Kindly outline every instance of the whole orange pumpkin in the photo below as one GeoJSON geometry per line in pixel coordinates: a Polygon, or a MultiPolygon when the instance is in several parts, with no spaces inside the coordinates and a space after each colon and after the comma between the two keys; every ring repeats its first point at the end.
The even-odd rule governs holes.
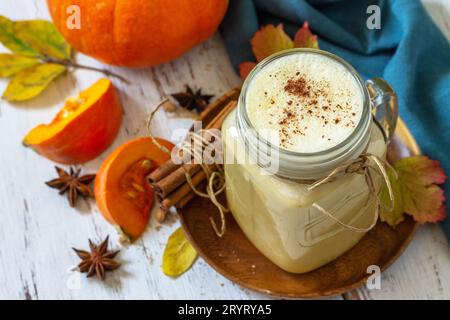
{"type": "Polygon", "coordinates": [[[214,34],[224,15],[228,6],[228,0],[46,0],[54,23],[60,32],[74,48],[83,53],[109,64],[133,67],[153,66],[173,60],[214,34]]]}

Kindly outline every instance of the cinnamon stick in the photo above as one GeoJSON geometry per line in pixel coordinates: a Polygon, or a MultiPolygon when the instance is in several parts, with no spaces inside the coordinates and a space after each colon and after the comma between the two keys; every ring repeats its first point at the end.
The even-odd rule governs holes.
{"type": "Polygon", "coordinates": [[[161,208],[158,208],[156,212],[156,218],[158,222],[163,222],[165,219],[167,215],[168,211],[169,210],[165,210],[161,208]]]}
{"type": "Polygon", "coordinates": [[[217,115],[210,123],[206,128],[207,129],[221,129],[223,123],[226,118],[235,108],[238,102],[234,101],[230,101],[217,115]]]}
{"type": "MultiPolygon", "coordinates": [[[[196,194],[186,180],[185,172],[187,171],[194,186],[203,188],[206,184],[206,174],[202,169],[201,164],[187,164],[182,167],[175,164],[170,160],[158,169],[160,170],[154,172],[149,178],[154,188],[156,196],[160,202],[160,207],[158,211],[158,218],[163,220],[170,207],[182,208],[191,200],[196,196],[196,194]]],[[[220,129],[227,116],[233,111],[236,106],[236,101],[231,101],[221,108],[202,115],[203,119],[213,116],[205,125],[205,129],[220,129]]],[[[207,165],[211,171],[216,170],[216,165],[207,165]]]]}
{"type": "MultiPolygon", "coordinates": [[[[198,118],[198,121],[202,121],[203,125],[206,127],[215,117],[230,101],[237,100],[239,96],[240,92],[240,88],[236,88],[229,91],[225,94],[211,103],[205,110],[201,112],[198,118]]],[[[193,127],[190,128],[193,130],[193,127]]]]}
{"type": "MultiPolygon", "coordinates": [[[[165,198],[164,199],[161,203],[160,208],[163,210],[168,210],[174,205],[181,200],[187,195],[190,193],[195,193],[192,189],[190,185],[187,182],[181,186],[175,191],[165,198]]],[[[201,182],[205,180],[206,176],[206,175],[204,171],[198,171],[191,179],[192,185],[195,187],[199,185],[201,182]]]]}
{"type": "Polygon", "coordinates": [[[148,180],[150,183],[154,183],[162,179],[170,174],[174,171],[180,166],[176,164],[175,164],[170,160],[169,160],[156,169],[148,176],[148,180]]]}
{"type": "Polygon", "coordinates": [[[191,176],[192,176],[201,170],[201,166],[197,164],[188,164],[183,166],[184,168],[180,166],[173,172],[157,182],[152,184],[156,195],[160,198],[164,198],[171,192],[177,188],[181,185],[186,182],[186,178],[185,173],[186,172],[191,176]]]}
{"type": "MultiPolygon", "coordinates": [[[[201,112],[197,120],[202,122],[206,129],[214,119],[224,108],[230,101],[237,100],[239,96],[240,92],[240,88],[236,88],[229,91],[225,94],[211,103],[206,109],[201,112]]],[[[155,183],[167,176],[177,169],[180,166],[175,164],[170,160],[169,160],[151,173],[148,177],[149,183],[155,183]]],[[[190,130],[191,131],[195,130],[194,129],[193,125],[190,130]]]]}
{"type": "MultiPolygon", "coordinates": [[[[181,209],[185,207],[196,195],[194,192],[190,192],[179,201],[176,204],[175,202],[175,206],[177,209],[181,209]]],[[[206,181],[202,181],[197,188],[202,189],[206,186],[206,181]]]]}
{"type": "MultiPolygon", "coordinates": [[[[165,177],[156,182],[152,184],[156,194],[159,199],[163,199],[167,196],[173,191],[181,185],[186,182],[186,173],[192,176],[201,170],[201,165],[195,163],[193,164],[188,164],[184,165],[184,168],[180,166],[165,177]]],[[[207,127],[207,129],[220,129],[225,119],[229,114],[236,106],[236,101],[231,101],[222,109],[207,127]]],[[[210,170],[214,170],[214,165],[209,165],[210,170]]]]}

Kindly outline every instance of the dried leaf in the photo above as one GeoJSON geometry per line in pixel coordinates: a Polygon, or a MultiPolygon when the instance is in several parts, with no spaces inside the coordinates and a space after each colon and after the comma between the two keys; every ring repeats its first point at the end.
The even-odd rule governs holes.
{"type": "Polygon", "coordinates": [[[387,223],[391,226],[395,226],[400,223],[404,220],[404,207],[402,193],[401,185],[398,179],[395,178],[395,175],[391,169],[387,170],[388,175],[392,188],[394,196],[394,206],[392,211],[386,210],[391,206],[391,202],[387,188],[385,187],[382,188],[380,197],[381,201],[385,208],[382,207],[380,213],[380,220],[387,223]]]}
{"type": "Polygon", "coordinates": [[[64,60],[69,60],[71,57],[71,47],[61,35],[58,31],[53,23],[45,20],[28,20],[26,21],[20,21],[14,22],[13,27],[14,32],[17,37],[32,48],[40,53],[41,55],[64,60]]]}
{"type": "Polygon", "coordinates": [[[167,275],[172,277],[176,277],[184,273],[191,267],[197,256],[197,252],[195,250],[186,238],[184,233],[181,227],[180,227],[170,236],[163,255],[163,261],[162,266],[163,272],[167,275]]]}
{"type": "Polygon", "coordinates": [[[244,81],[248,75],[253,69],[256,65],[256,63],[252,62],[244,62],[239,65],[239,70],[240,76],[244,81]]]}
{"type": "MultiPolygon", "coordinates": [[[[398,180],[396,180],[391,171],[389,175],[394,190],[395,202],[395,208],[392,212],[382,209],[381,214],[381,219],[394,226],[403,220],[403,216],[402,212],[409,214],[419,223],[434,222],[438,222],[444,220],[446,216],[444,203],[445,199],[443,190],[436,184],[441,184],[446,180],[446,176],[438,161],[432,160],[425,156],[415,156],[402,159],[395,163],[394,167],[398,175],[398,180]]],[[[386,207],[390,203],[386,188],[383,188],[381,195],[382,202],[386,207]]]]}
{"type": "Polygon", "coordinates": [[[67,67],[57,64],[41,64],[34,67],[29,68],[19,73],[14,76],[3,94],[3,98],[9,101],[24,101],[32,98],[40,94],[50,83],[54,79],[65,71],[67,67]]]}
{"type": "Polygon", "coordinates": [[[0,42],[7,48],[16,53],[21,55],[32,56],[37,56],[40,54],[26,43],[17,37],[14,32],[14,22],[3,16],[0,16],[0,42]]]}
{"type": "Polygon", "coordinates": [[[289,36],[284,32],[282,24],[280,24],[276,27],[273,25],[266,25],[256,32],[252,39],[250,40],[252,47],[253,52],[258,62],[262,61],[264,59],[272,54],[286,49],[290,49],[294,47],[293,42],[289,36]]]}
{"type": "Polygon", "coordinates": [[[308,22],[305,21],[302,27],[298,31],[295,36],[294,41],[294,47],[299,48],[310,48],[319,49],[319,47],[317,35],[313,35],[310,31],[308,22]]]}
{"type": "MultiPolygon", "coordinates": [[[[294,48],[319,48],[318,43],[317,36],[312,34],[309,28],[308,22],[305,22],[302,28],[299,29],[295,37],[295,41],[292,41],[290,37],[285,33],[281,24],[276,27],[270,24],[263,27],[258,31],[254,35],[250,41],[253,52],[258,62],[275,53],[284,50],[294,48]]],[[[256,63],[250,62],[244,62],[239,65],[239,72],[242,79],[245,79],[254,67],[255,67],[256,63]]]]}
{"type": "Polygon", "coordinates": [[[11,54],[0,54],[0,77],[10,77],[14,75],[23,70],[36,65],[40,63],[39,61],[33,58],[29,57],[11,54]]]}

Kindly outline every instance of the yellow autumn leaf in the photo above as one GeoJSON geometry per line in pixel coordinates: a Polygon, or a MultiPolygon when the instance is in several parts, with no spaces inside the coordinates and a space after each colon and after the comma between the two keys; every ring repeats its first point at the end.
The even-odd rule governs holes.
{"type": "Polygon", "coordinates": [[[38,52],[25,43],[14,34],[14,22],[3,16],[0,16],[0,42],[7,48],[16,53],[21,55],[32,56],[38,56],[38,52]]]}
{"type": "Polygon", "coordinates": [[[380,197],[382,204],[380,212],[380,220],[389,224],[389,225],[394,227],[403,221],[404,221],[404,206],[402,186],[401,185],[399,179],[397,179],[395,174],[392,169],[388,169],[387,172],[390,182],[394,196],[394,207],[390,208],[392,205],[387,187],[385,185],[381,190],[380,197]],[[387,210],[391,208],[393,210],[387,210]]]}
{"type": "Polygon", "coordinates": [[[445,198],[443,189],[438,186],[444,183],[447,178],[445,173],[439,162],[422,155],[403,158],[393,165],[398,177],[397,179],[390,168],[388,174],[394,196],[394,209],[390,211],[386,209],[390,204],[389,194],[385,185],[381,192],[381,200],[383,205],[380,214],[381,221],[386,221],[390,226],[395,226],[399,223],[404,220],[404,214],[411,215],[416,222],[423,223],[430,222],[435,223],[444,220],[447,216],[445,209],[445,198]]]}
{"type": "Polygon", "coordinates": [[[170,236],[163,255],[163,261],[162,266],[163,272],[167,275],[172,277],[176,277],[184,273],[191,267],[197,256],[197,252],[195,250],[186,238],[184,233],[181,227],[180,227],[170,236]]]}
{"type": "Polygon", "coordinates": [[[71,57],[71,47],[58,31],[52,22],[44,20],[28,20],[24,21],[18,21],[13,23],[13,30],[16,37],[38,52],[42,55],[64,60],[69,60],[71,57]]]}
{"type": "Polygon", "coordinates": [[[65,66],[57,64],[41,64],[27,69],[15,75],[11,80],[3,94],[3,98],[9,101],[24,101],[32,98],[40,94],[50,83],[54,79],[60,75],[66,70],[65,66]]]}
{"type": "Polygon", "coordinates": [[[294,47],[293,41],[285,32],[281,23],[276,27],[271,24],[264,26],[256,32],[250,41],[252,48],[252,50],[258,62],[275,53],[283,50],[290,49],[294,47]]]}
{"type": "Polygon", "coordinates": [[[39,64],[39,61],[33,58],[18,55],[10,54],[6,54],[0,53],[0,77],[10,77],[16,74],[21,71],[33,66],[39,64]]]}

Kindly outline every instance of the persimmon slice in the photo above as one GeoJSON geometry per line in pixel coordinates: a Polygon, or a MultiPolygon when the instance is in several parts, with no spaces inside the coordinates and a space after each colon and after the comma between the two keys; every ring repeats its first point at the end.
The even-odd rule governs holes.
{"type": "Polygon", "coordinates": [[[104,78],[99,80],[89,88],[83,91],[76,97],[67,100],[64,106],[49,124],[41,124],[30,131],[23,141],[24,145],[29,146],[45,157],[56,162],[68,164],[82,163],[94,159],[111,144],[119,131],[122,117],[122,110],[119,98],[114,87],[110,81],[104,78]]]}
{"type": "MultiPolygon", "coordinates": [[[[170,159],[170,156],[162,151],[153,143],[151,138],[144,137],[135,139],[124,144],[119,147],[105,160],[100,168],[95,181],[95,197],[97,205],[102,215],[112,224],[119,226],[121,230],[133,240],[137,239],[146,229],[150,216],[150,212],[154,202],[153,190],[146,178],[149,173],[165,162],[170,159]]],[[[160,144],[171,150],[174,145],[165,139],[155,138],[160,144]]]]}

